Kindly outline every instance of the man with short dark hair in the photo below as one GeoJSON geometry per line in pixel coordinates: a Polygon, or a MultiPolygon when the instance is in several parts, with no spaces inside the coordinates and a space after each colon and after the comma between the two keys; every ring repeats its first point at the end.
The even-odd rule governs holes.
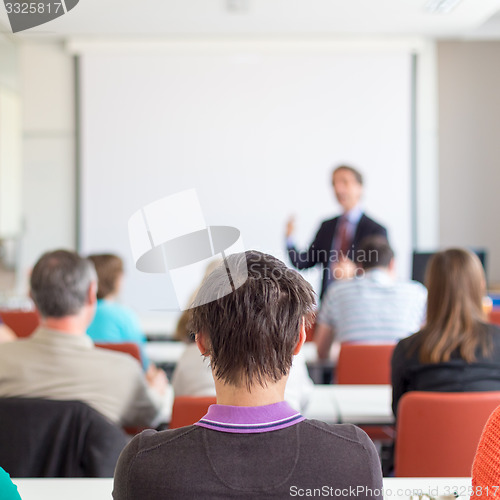
{"type": "Polygon", "coordinates": [[[0,346],[0,397],[18,396],[62,400],[78,400],[88,404],[115,423],[126,426],[150,425],[157,415],[163,403],[163,393],[167,383],[165,374],[160,375],[148,385],[139,363],[127,354],[96,348],[85,332],[95,313],[97,284],[95,269],[91,262],[70,251],[60,250],[44,254],[35,265],[31,275],[31,295],[41,317],[41,326],[28,338],[0,346]]]}
{"type": "Polygon", "coordinates": [[[323,300],[317,319],[314,338],[318,348],[318,358],[327,359],[334,339],[339,342],[378,343],[393,343],[419,330],[425,319],[427,292],[424,286],[415,281],[396,281],[394,254],[387,240],[380,236],[373,236],[364,239],[360,245],[358,257],[362,272],[357,278],[332,284],[323,300]]]}
{"type": "Polygon", "coordinates": [[[207,414],[192,426],[160,432],[146,431],[135,437],[122,453],[116,469],[113,496],[115,500],[146,498],[150,500],[169,498],[201,498],[205,500],[225,498],[289,498],[307,490],[355,491],[358,498],[382,498],[382,476],[379,460],[373,444],[364,432],[352,425],[333,425],[306,419],[284,401],[284,391],[293,356],[299,352],[305,340],[305,330],[314,308],[314,293],[309,284],[298,274],[273,257],[256,251],[229,256],[205,279],[195,300],[192,322],[200,352],[210,360],[216,386],[217,404],[210,406],[207,414]]]}
{"type": "Polygon", "coordinates": [[[357,256],[360,242],[365,238],[372,235],[379,235],[387,238],[387,231],[383,226],[366,216],[360,204],[363,191],[363,177],[359,171],[349,165],[340,165],[333,170],[332,177],[332,185],[338,202],[343,210],[343,215],[324,221],[321,225],[312,243],[307,251],[299,252],[296,248],[292,238],[294,230],[294,219],[292,218],[288,221],[286,232],[288,255],[293,266],[300,270],[312,267],[319,264],[323,267],[323,276],[320,296],[322,300],[329,285],[336,280],[351,276],[357,264],[357,256]]]}

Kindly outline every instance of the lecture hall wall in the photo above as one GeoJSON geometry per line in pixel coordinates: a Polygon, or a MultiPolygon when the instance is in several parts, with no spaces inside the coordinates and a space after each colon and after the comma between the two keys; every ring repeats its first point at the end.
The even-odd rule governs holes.
{"type": "MultiPolygon", "coordinates": [[[[500,54],[500,42],[447,42],[435,43],[437,57],[428,59],[425,64],[436,64],[437,94],[432,85],[423,83],[426,99],[437,101],[439,132],[431,126],[422,126],[418,134],[428,143],[437,142],[439,168],[434,168],[432,155],[421,151],[418,175],[419,183],[417,192],[418,208],[417,230],[421,248],[426,249],[436,245],[465,245],[486,246],[490,252],[489,283],[500,282],[500,238],[494,230],[493,217],[500,170],[497,165],[500,145],[494,132],[500,128],[500,104],[496,95],[500,82],[500,71],[497,64],[500,54]]],[[[24,199],[25,229],[22,245],[20,287],[24,286],[27,271],[42,251],[56,247],[74,248],[76,239],[75,116],[73,58],[62,44],[24,42],[20,47],[21,93],[23,104],[24,199]]]]}

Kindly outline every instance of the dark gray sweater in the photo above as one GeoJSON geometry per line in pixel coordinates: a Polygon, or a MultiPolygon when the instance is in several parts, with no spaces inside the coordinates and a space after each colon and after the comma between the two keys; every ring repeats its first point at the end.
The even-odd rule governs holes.
{"type": "Polygon", "coordinates": [[[379,459],[373,444],[363,431],[351,424],[331,425],[313,420],[305,420],[283,429],[251,434],[235,434],[194,426],[160,432],[149,430],[135,437],[123,451],[116,468],[113,495],[114,500],[216,499],[229,498],[268,499],[315,496],[322,497],[382,498],[382,475],[379,459]]]}

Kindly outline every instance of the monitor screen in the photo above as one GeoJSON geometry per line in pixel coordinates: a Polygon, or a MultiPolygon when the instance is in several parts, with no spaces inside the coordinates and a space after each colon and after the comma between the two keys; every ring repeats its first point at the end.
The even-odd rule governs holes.
{"type": "MultiPolygon", "coordinates": [[[[413,256],[412,279],[420,282],[424,284],[426,270],[428,262],[435,252],[418,252],[414,251],[413,256]]],[[[480,260],[486,276],[486,251],[483,249],[469,249],[477,255],[480,260]]]]}

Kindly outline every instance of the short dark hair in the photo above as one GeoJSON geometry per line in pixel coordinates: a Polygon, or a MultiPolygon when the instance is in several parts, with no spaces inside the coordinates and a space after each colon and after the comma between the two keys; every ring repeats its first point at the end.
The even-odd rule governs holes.
{"type": "Polygon", "coordinates": [[[394,257],[394,253],[387,239],[382,236],[368,236],[361,241],[357,260],[361,265],[364,270],[376,267],[388,267],[391,261],[394,257]]]}
{"type": "Polygon", "coordinates": [[[338,166],[333,170],[332,176],[333,175],[338,171],[342,170],[346,170],[352,173],[354,176],[357,182],[361,185],[363,185],[363,176],[358,170],[353,167],[348,165],[343,164],[338,166]]]}
{"type": "Polygon", "coordinates": [[[245,386],[249,388],[256,383],[265,387],[268,381],[276,382],[289,372],[292,362],[294,349],[298,341],[302,321],[309,325],[314,314],[315,294],[310,284],[298,273],[273,256],[255,250],[229,256],[204,280],[195,299],[191,322],[192,330],[204,336],[214,375],[226,383],[239,387],[245,386]],[[227,295],[221,297],[229,273],[233,283],[242,284],[227,295]],[[209,302],[214,297],[219,297],[209,302]]]}
{"type": "Polygon", "coordinates": [[[93,262],[97,273],[98,283],[97,298],[102,300],[116,291],[119,277],[123,274],[124,270],[123,261],[119,256],[112,254],[95,254],[89,255],[88,259],[93,262]]]}
{"type": "Polygon", "coordinates": [[[97,280],[93,264],[88,260],[81,257],[75,252],[64,250],[57,250],[43,254],[33,269],[30,280],[31,296],[42,317],[52,317],[59,318],[78,313],[86,303],[88,291],[92,281],[97,280]]]}

